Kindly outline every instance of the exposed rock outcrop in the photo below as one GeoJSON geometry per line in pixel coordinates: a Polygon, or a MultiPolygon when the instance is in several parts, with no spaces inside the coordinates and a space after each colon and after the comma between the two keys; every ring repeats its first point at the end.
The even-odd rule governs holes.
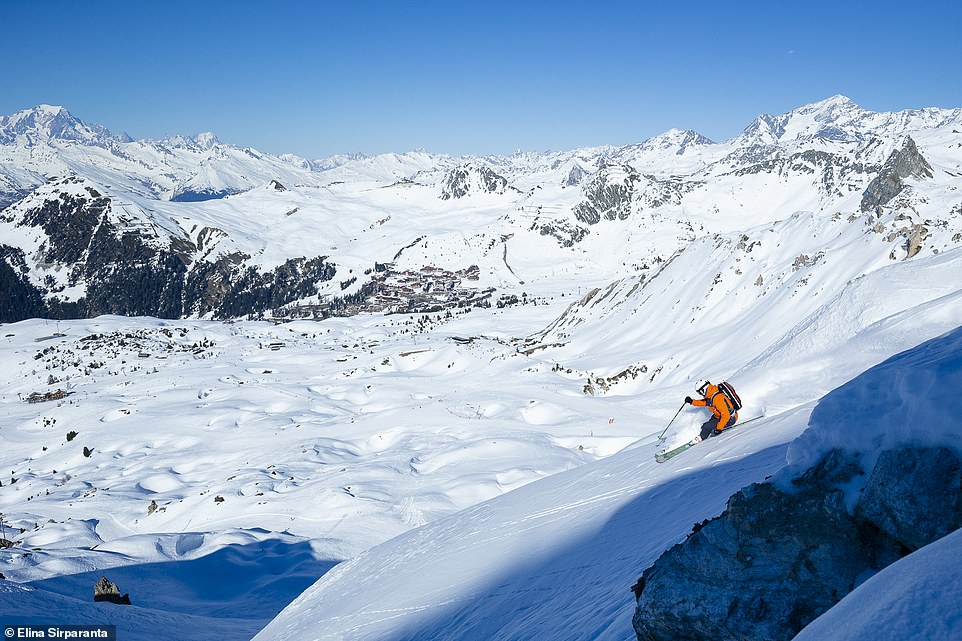
{"type": "Polygon", "coordinates": [[[449,171],[445,177],[442,188],[441,199],[445,200],[462,198],[472,193],[489,193],[502,194],[507,188],[508,180],[487,166],[474,163],[466,163],[449,171]]]}
{"type": "Polygon", "coordinates": [[[551,236],[558,240],[559,244],[564,247],[571,247],[585,238],[590,233],[588,229],[580,225],[576,225],[564,220],[554,220],[550,222],[534,224],[533,228],[538,230],[541,235],[551,236]]]}
{"type": "Polygon", "coordinates": [[[94,602],[108,602],[123,605],[131,605],[131,601],[128,594],[121,595],[119,587],[110,581],[106,577],[102,577],[94,586],[94,602]]]}
{"type": "Polygon", "coordinates": [[[918,179],[933,177],[933,171],[931,166],[920,153],[914,141],[910,136],[907,135],[901,148],[893,151],[882,167],[879,174],[871,181],[863,194],[860,207],[864,213],[887,204],[905,188],[904,180],[911,177],[918,179]]]}
{"type": "Polygon", "coordinates": [[[945,448],[923,449],[889,450],[880,455],[857,506],[856,514],[910,550],[918,549],[946,535],[962,526],[962,464],[956,455],[945,448]]]}
{"type": "Polygon", "coordinates": [[[596,224],[602,220],[626,220],[630,214],[632,199],[635,192],[635,183],[640,180],[640,176],[630,165],[615,165],[602,168],[583,185],[585,200],[574,207],[573,212],[578,221],[590,225],[596,224]]]}
{"type": "Polygon", "coordinates": [[[582,181],[588,173],[580,164],[574,164],[571,168],[563,184],[566,187],[574,187],[580,185],[582,181]]]}
{"type": "Polygon", "coordinates": [[[836,449],[785,490],[769,483],[752,485],[732,497],[724,514],[695,528],[686,541],[668,550],[654,565],[646,570],[634,589],[639,600],[633,623],[639,641],[752,639],[758,641],[786,641],[874,573],[911,552],[962,526],[962,464],[956,454],[945,448],[904,448],[882,452],[867,478],[859,460],[836,449]],[[863,485],[853,511],[848,507],[863,485]]]}
{"type": "Polygon", "coordinates": [[[244,263],[250,256],[236,252],[208,258],[214,240],[222,231],[204,228],[193,243],[188,237],[165,235],[141,221],[132,221],[115,209],[113,201],[81,179],[67,178],[9,209],[1,222],[37,235],[40,242],[27,254],[23,249],[0,244],[0,322],[13,322],[33,317],[78,318],[109,314],[178,318],[193,314],[225,318],[255,316],[317,293],[317,283],[332,279],[337,269],[323,257],[292,258],[270,271],[244,263]]]}

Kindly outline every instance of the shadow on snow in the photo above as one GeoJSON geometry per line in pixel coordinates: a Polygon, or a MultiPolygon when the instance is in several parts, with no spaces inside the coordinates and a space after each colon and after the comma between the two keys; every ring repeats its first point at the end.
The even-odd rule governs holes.
{"type": "MultiPolygon", "coordinates": [[[[193,559],[139,564],[55,577],[26,584],[46,592],[88,603],[95,619],[99,617],[99,623],[118,625],[118,639],[158,638],[158,630],[137,629],[141,622],[166,621],[165,625],[205,626],[205,621],[219,630],[217,639],[249,639],[304,590],[334,566],[337,562],[316,559],[308,542],[286,543],[273,538],[253,543],[227,546],[205,556],[193,559]],[[93,586],[101,576],[106,576],[131,598],[132,606],[93,603],[93,586]]],[[[190,638],[206,632],[202,629],[172,630],[168,628],[162,633],[169,638],[190,638]]],[[[34,617],[20,623],[69,623],[62,614],[54,610],[45,621],[34,617]]]]}
{"type": "Polygon", "coordinates": [[[456,604],[430,610],[430,615],[409,623],[394,634],[385,635],[380,641],[468,640],[515,641],[548,639],[624,641],[635,637],[630,621],[636,605],[629,586],[669,547],[684,540],[695,523],[721,514],[729,496],[748,484],[762,480],[784,465],[787,442],[738,459],[687,473],[642,491],[594,530],[544,554],[533,548],[528,563],[502,569],[456,604]]]}

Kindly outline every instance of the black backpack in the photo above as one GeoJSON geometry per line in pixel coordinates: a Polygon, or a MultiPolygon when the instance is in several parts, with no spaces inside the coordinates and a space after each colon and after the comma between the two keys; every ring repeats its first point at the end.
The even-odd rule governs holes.
{"type": "Polygon", "coordinates": [[[723,394],[729,402],[733,409],[733,413],[739,411],[743,406],[742,402],[734,388],[728,381],[724,381],[718,384],[719,392],[723,394]]]}

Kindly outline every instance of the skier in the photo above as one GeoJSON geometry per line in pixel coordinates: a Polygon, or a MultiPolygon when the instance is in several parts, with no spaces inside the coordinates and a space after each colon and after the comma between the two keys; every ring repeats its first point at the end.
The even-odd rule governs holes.
{"type": "Polygon", "coordinates": [[[703,398],[695,400],[689,396],[684,399],[686,403],[698,407],[708,407],[712,413],[712,417],[702,425],[700,434],[694,439],[696,443],[719,434],[727,427],[734,425],[738,418],[738,414],[728,396],[715,385],[706,380],[702,380],[698,384],[696,390],[703,398]]]}

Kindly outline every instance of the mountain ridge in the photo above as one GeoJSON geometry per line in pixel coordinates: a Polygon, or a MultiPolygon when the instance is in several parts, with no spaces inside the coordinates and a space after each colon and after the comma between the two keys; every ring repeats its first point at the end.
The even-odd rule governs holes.
{"type": "MultiPolygon", "coordinates": [[[[771,125],[785,130],[769,143],[700,143],[686,132],[672,132],[667,143],[468,159],[419,153],[337,159],[321,172],[296,161],[200,139],[162,146],[119,142],[111,149],[69,142],[0,149],[0,186],[27,191],[0,212],[1,403],[6,414],[0,507],[29,554],[9,554],[2,572],[14,581],[33,581],[35,611],[78,588],[78,573],[124,566],[134,604],[117,627],[132,639],[156,637],[149,610],[136,605],[162,562],[164,577],[209,578],[217,556],[235,560],[256,587],[267,574],[296,572],[287,554],[263,555],[280,538],[333,569],[260,634],[262,639],[415,637],[515,639],[529,636],[624,641],[634,607],[627,586],[693,525],[720,513],[730,492],[779,471],[789,457],[822,450],[823,439],[799,451],[788,444],[804,431],[815,403],[832,389],[887,357],[962,325],[962,154],[952,115],[870,117],[859,136],[815,136],[826,124],[817,107],[771,125]],[[703,377],[733,380],[745,401],[743,426],[662,465],[653,460],[657,449],[692,439],[706,415],[679,403],[703,377]],[[175,194],[220,195],[181,203],[175,194]]],[[[216,592],[190,602],[197,612],[225,614],[216,592]]],[[[0,612],[15,615],[22,590],[0,590],[0,612]]],[[[194,594],[195,584],[170,580],[171,594],[194,594]]],[[[855,110],[839,100],[838,125],[855,110]]]]}
{"type": "MultiPolygon", "coordinates": [[[[745,135],[717,144],[692,131],[672,130],[640,144],[494,157],[450,157],[421,152],[333,158],[322,164],[290,156],[280,157],[221,143],[212,133],[94,147],[71,140],[38,146],[0,145],[0,187],[8,185],[7,199],[15,201],[61,176],[82,176],[100,196],[129,205],[118,229],[133,236],[158,224],[170,231],[165,242],[178,244],[174,254],[193,264],[236,264],[236,273],[250,268],[263,275],[290,261],[325,259],[337,272],[295,300],[284,294],[259,299],[289,303],[319,313],[342,296],[363,296],[361,309],[380,309],[372,301],[393,275],[381,282],[374,266],[398,263],[391,275],[438,267],[453,275],[478,267],[478,290],[501,290],[509,297],[522,285],[552,288],[561,270],[599,285],[626,277],[649,276],[695,238],[712,233],[736,233],[787,218],[800,211],[857,215],[879,205],[912,218],[913,252],[932,245],[924,241],[939,229],[955,229],[958,212],[951,191],[962,164],[952,145],[951,123],[961,110],[872,115],[840,95],[761,121],[768,129],[755,131],[762,143],[746,142],[745,135]],[[529,253],[560,266],[547,275],[529,253]],[[842,136],[824,135],[826,125],[851,132],[842,136]],[[47,178],[33,186],[41,167],[47,178]],[[308,238],[328,239],[315,246],[308,238]]],[[[46,278],[82,269],[71,262],[49,266],[34,244],[20,242],[22,218],[6,216],[5,250],[22,300],[58,296],[46,278]]],[[[68,113],[61,108],[42,107],[33,121],[49,124],[68,113]]],[[[44,226],[48,245],[68,230],[50,224],[44,226]]],[[[407,309],[421,296],[408,291],[399,307],[407,309]]],[[[273,314],[279,310],[247,307],[244,314],[273,314]]],[[[221,317],[221,311],[205,305],[203,313],[221,317]]],[[[188,305],[172,308],[195,314],[199,308],[188,305]]],[[[42,209],[46,196],[30,205],[42,209]]]]}
{"type": "MultiPolygon", "coordinates": [[[[837,94],[825,99],[803,105],[781,114],[764,113],[757,116],[737,134],[728,139],[716,142],[694,130],[673,128],[636,142],[612,146],[575,148],[570,150],[524,151],[509,155],[485,154],[461,154],[453,157],[466,159],[503,158],[609,149],[621,149],[634,146],[661,146],[677,140],[681,145],[705,145],[724,144],[755,135],[755,143],[768,144],[790,133],[792,123],[801,119],[814,121],[823,129],[803,134],[815,138],[844,139],[833,134],[851,134],[851,127],[876,129],[894,125],[904,128],[937,127],[953,122],[962,123],[962,108],[943,108],[937,107],[909,108],[891,112],[877,112],[864,109],[847,96],[837,94]]],[[[0,144],[16,143],[14,135],[38,134],[47,138],[76,142],[107,140],[123,143],[193,144],[205,150],[223,144],[211,130],[194,134],[174,134],[156,138],[149,137],[134,139],[126,134],[112,134],[106,126],[98,124],[89,125],[62,106],[43,104],[6,115],[0,115],[0,144]]],[[[296,154],[281,153],[277,157],[307,162],[318,167],[327,167],[345,162],[386,156],[425,153],[441,158],[450,154],[425,152],[420,148],[406,151],[376,154],[352,153],[305,159],[296,154]]],[[[235,145],[227,145],[239,149],[252,148],[235,145]]]]}

